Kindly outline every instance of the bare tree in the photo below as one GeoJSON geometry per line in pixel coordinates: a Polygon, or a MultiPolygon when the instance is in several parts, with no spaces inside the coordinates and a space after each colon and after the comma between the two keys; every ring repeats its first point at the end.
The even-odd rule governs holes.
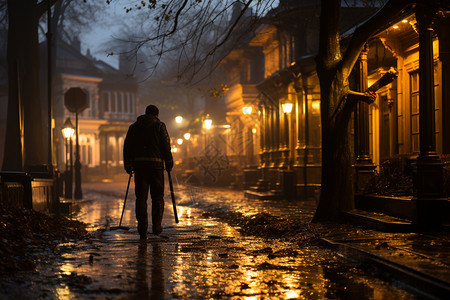
{"type": "MultiPolygon", "coordinates": [[[[131,30],[123,25],[123,31],[116,36],[117,40],[127,44],[125,47],[119,47],[120,51],[126,51],[130,54],[145,52],[149,61],[147,65],[149,76],[153,75],[157,67],[161,65],[166,66],[166,57],[171,62],[176,62],[177,69],[175,76],[179,79],[183,79],[187,82],[192,82],[208,76],[226,54],[228,50],[232,49],[246,33],[253,29],[260,16],[271,8],[275,0],[265,1],[248,0],[244,1],[230,0],[221,1],[209,0],[205,1],[189,0],[168,0],[150,1],[136,1],[135,5],[126,3],[125,9],[128,14],[133,14],[133,19],[141,21],[132,23],[135,25],[131,30]]],[[[121,3],[120,0],[113,0],[108,3],[121,3]]],[[[112,49],[109,53],[115,53],[112,49]]]]}

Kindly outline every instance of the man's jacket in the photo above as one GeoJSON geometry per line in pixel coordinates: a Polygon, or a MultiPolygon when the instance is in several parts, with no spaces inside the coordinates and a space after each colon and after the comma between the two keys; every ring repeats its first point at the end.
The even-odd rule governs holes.
{"type": "Polygon", "coordinates": [[[132,167],[135,169],[138,168],[143,168],[164,169],[164,161],[167,166],[173,166],[173,159],[171,151],[170,140],[165,124],[158,119],[157,117],[150,114],[146,114],[138,117],[136,122],[129,127],[124,143],[123,156],[124,154],[124,165],[125,169],[132,167]]]}

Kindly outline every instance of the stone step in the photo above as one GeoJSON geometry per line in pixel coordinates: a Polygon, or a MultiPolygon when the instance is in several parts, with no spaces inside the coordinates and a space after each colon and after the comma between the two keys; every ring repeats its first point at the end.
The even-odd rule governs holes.
{"type": "Polygon", "coordinates": [[[409,220],[404,219],[387,215],[382,213],[353,209],[355,210],[349,211],[344,213],[345,220],[350,223],[355,225],[359,225],[380,231],[387,232],[410,232],[415,231],[415,227],[413,223],[409,220]]]}
{"type": "Polygon", "coordinates": [[[355,195],[355,204],[356,208],[361,210],[377,212],[381,212],[398,218],[412,220],[414,215],[415,205],[413,201],[411,201],[411,197],[390,197],[386,196],[366,195],[355,195]]]}

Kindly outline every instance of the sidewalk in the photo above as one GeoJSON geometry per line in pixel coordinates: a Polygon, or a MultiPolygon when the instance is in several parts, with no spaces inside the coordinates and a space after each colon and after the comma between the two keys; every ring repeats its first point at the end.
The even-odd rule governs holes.
{"type": "MultiPolygon", "coordinates": [[[[444,299],[450,295],[450,240],[448,232],[412,233],[386,233],[344,224],[339,230],[333,229],[328,232],[323,232],[321,244],[339,253],[345,257],[362,265],[375,267],[379,275],[389,280],[398,280],[418,289],[426,292],[436,297],[444,299]]],[[[325,229],[328,225],[321,225],[325,229]]]]}
{"type": "MultiPolygon", "coordinates": [[[[312,224],[319,237],[319,244],[336,252],[359,265],[377,273],[381,277],[389,281],[404,282],[412,287],[438,298],[444,299],[450,295],[450,238],[448,232],[418,233],[386,233],[347,224],[312,224]]],[[[272,200],[245,199],[243,191],[177,186],[176,190],[177,204],[181,206],[191,206],[201,208],[211,207],[222,212],[239,212],[246,216],[261,213],[269,214],[276,217],[306,223],[311,219],[315,209],[314,201],[272,200]]],[[[120,193],[116,196],[124,195],[125,187],[116,185],[104,184],[100,187],[96,185],[96,189],[102,189],[108,193],[120,193]]]]}

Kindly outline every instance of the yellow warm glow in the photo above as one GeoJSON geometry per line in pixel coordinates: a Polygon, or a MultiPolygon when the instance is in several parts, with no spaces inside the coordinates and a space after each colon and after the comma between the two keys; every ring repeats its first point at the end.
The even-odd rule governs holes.
{"type": "Polygon", "coordinates": [[[313,110],[318,111],[320,110],[320,101],[312,101],[311,106],[313,110]]]}
{"type": "Polygon", "coordinates": [[[287,102],[286,102],[282,104],[282,108],[284,113],[291,113],[293,108],[293,103],[287,102]]]}
{"type": "Polygon", "coordinates": [[[73,128],[63,128],[62,130],[64,138],[66,138],[67,139],[72,137],[75,131],[73,128]]]}
{"type": "Polygon", "coordinates": [[[252,106],[246,106],[241,110],[243,110],[243,114],[248,115],[250,115],[252,112],[252,106]]]}
{"type": "Polygon", "coordinates": [[[204,122],[204,127],[208,130],[212,128],[212,120],[210,119],[205,119],[204,122]]]}

